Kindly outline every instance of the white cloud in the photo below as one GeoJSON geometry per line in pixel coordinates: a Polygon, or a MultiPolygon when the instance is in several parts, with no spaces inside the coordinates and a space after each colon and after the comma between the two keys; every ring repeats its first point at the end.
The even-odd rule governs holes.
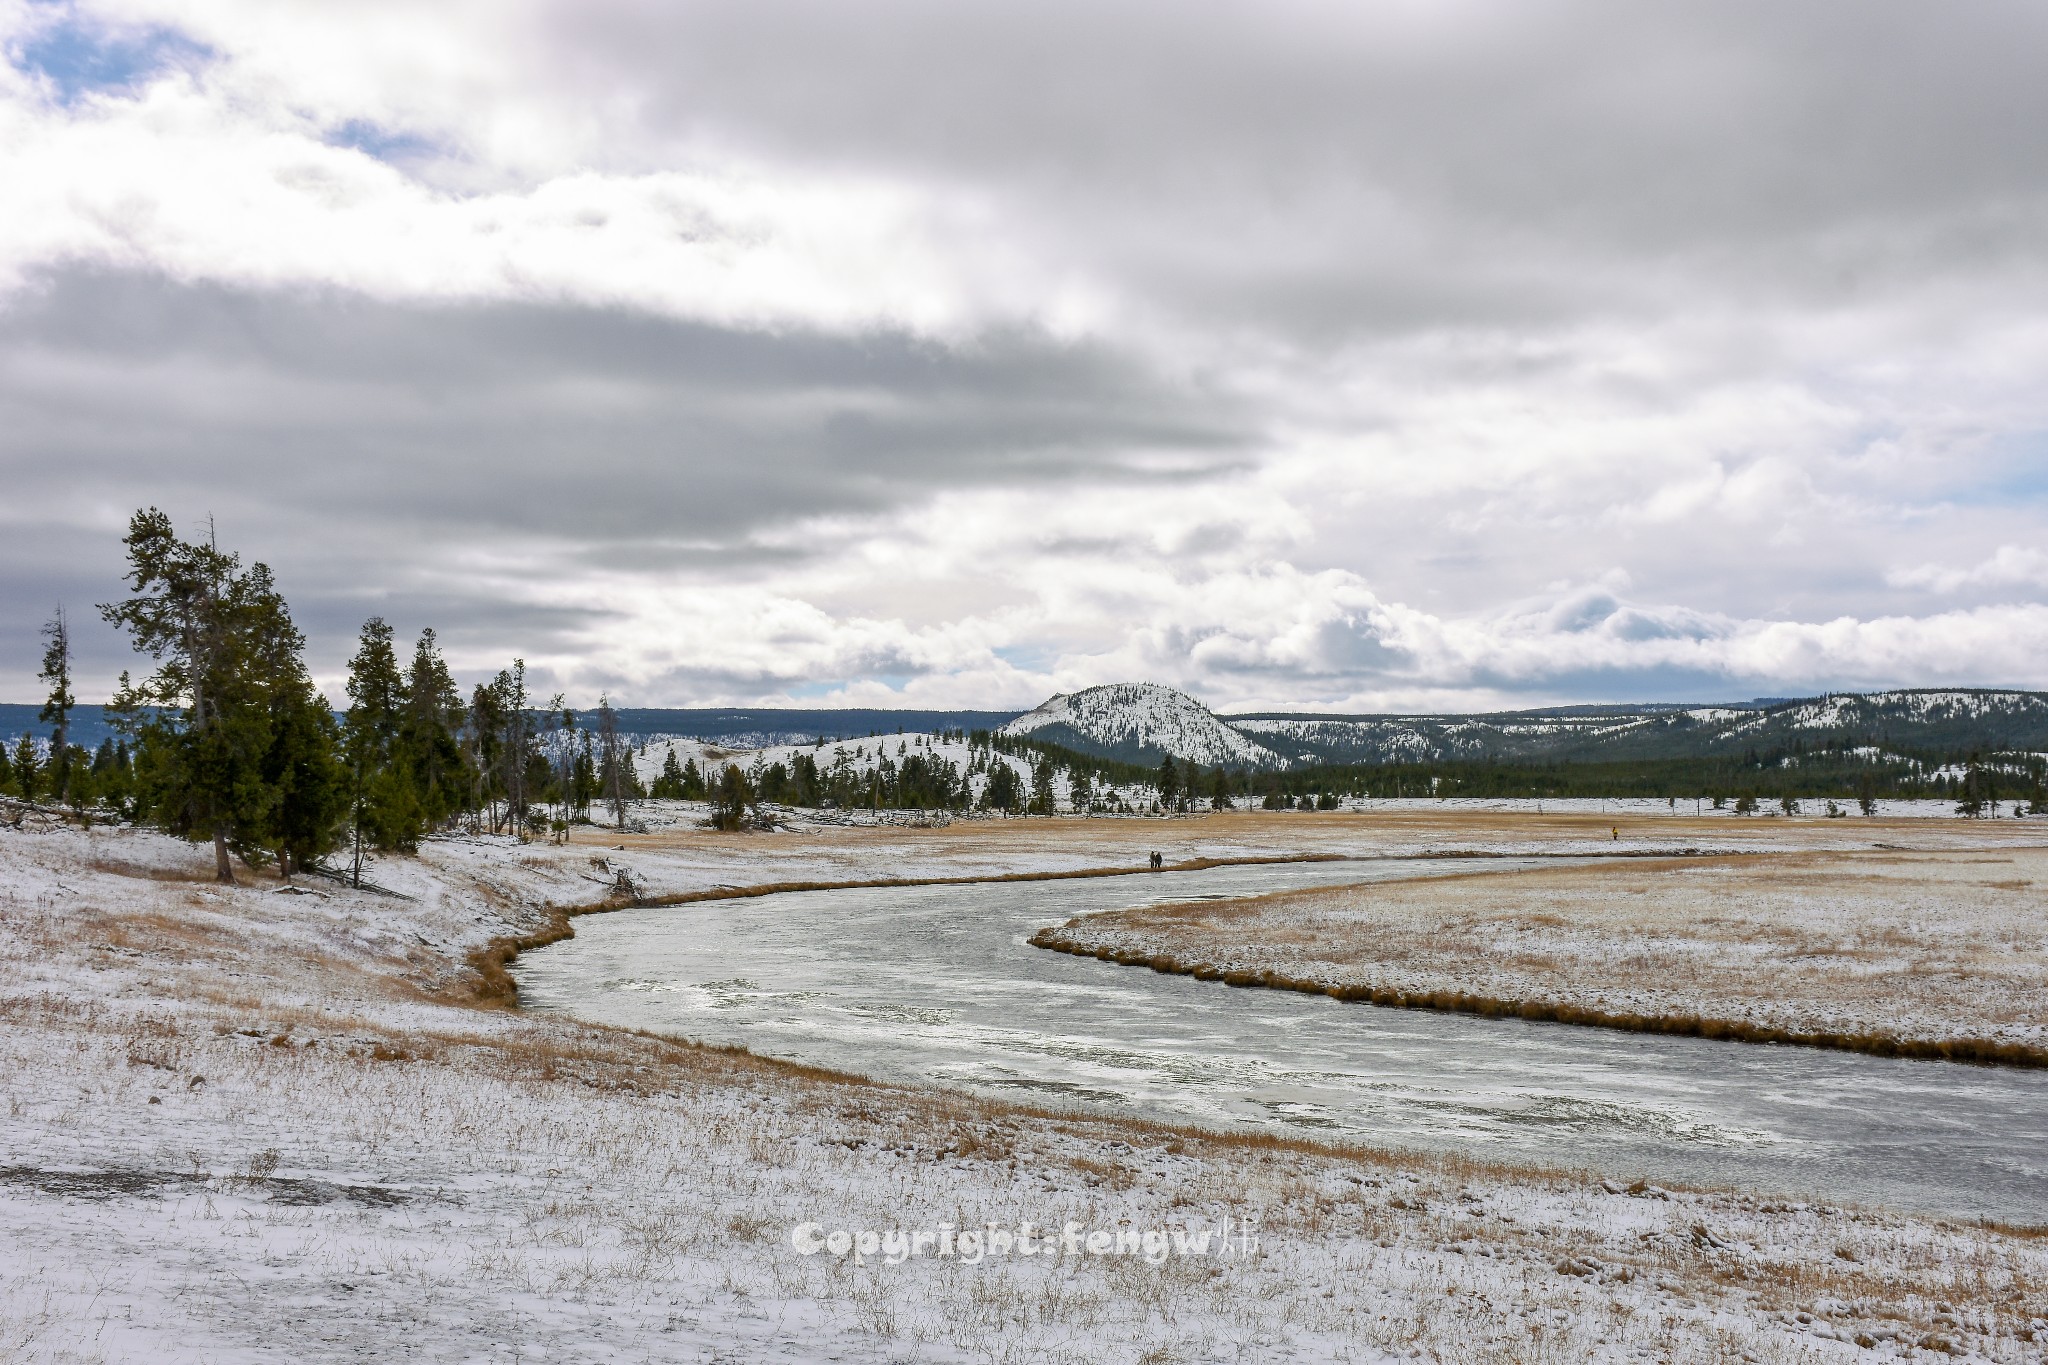
{"type": "Polygon", "coordinates": [[[0,182],[9,186],[0,228],[0,280],[17,288],[47,268],[84,263],[159,272],[173,278],[267,288],[339,288],[388,299],[522,299],[638,309],[741,327],[903,328],[946,335],[1003,316],[1076,326],[1093,308],[1084,291],[1062,287],[1004,248],[1000,233],[973,206],[859,178],[769,176],[744,166],[627,175],[569,172],[520,189],[467,194],[436,189],[352,148],[330,145],[284,111],[225,108],[196,78],[164,78],[135,99],[97,99],[83,112],[0,104],[0,182]]]}
{"type": "MultiPolygon", "coordinates": [[[[559,678],[669,702],[809,693],[1027,705],[1049,690],[1133,676],[1179,682],[1230,706],[1565,698],[1584,692],[2039,679],[2045,658],[2034,606],[1932,612],[1921,595],[2048,586],[2026,439],[2047,427],[2048,212],[2025,110],[2040,96],[2017,29],[1963,80],[1923,67],[1956,26],[1887,18],[1864,66],[1808,60],[1813,19],[1430,6],[1414,15],[1309,7],[1282,24],[1235,10],[814,8],[781,20],[742,7],[209,0],[1,1],[0,412],[15,421],[0,457],[41,506],[112,508],[160,499],[198,516],[228,497],[326,597],[366,606],[398,592],[464,612],[487,593],[515,620],[602,621],[546,649],[559,678]],[[208,325],[235,331],[237,299],[309,299],[282,333],[213,355],[172,317],[145,341],[7,335],[37,291],[80,273],[107,280],[107,316],[144,280],[229,299],[208,325]],[[419,333],[422,315],[509,300],[528,308],[499,340],[485,321],[394,375],[347,351],[328,373],[270,361],[345,319],[419,333]],[[86,38],[174,29],[212,54],[67,98],[20,53],[66,25],[86,38]],[[669,375],[620,359],[649,335],[580,327],[617,317],[690,323],[777,353],[674,343],[669,375]],[[327,534],[296,483],[342,499],[359,537],[327,534]],[[823,345],[899,348],[871,369],[814,361],[823,345]],[[933,355],[987,364],[966,381],[924,363],[933,355]],[[301,462],[271,488],[272,447],[301,462]],[[1667,98],[1741,87],[1740,102],[1667,98]],[[1945,92],[1907,110],[1897,90],[1945,92]]],[[[477,632],[473,667],[530,646],[505,626],[477,632]]],[[[0,561],[9,603],[45,593],[27,558],[0,561]]]]}
{"type": "Polygon", "coordinates": [[[1991,556],[1967,568],[1931,563],[1887,573],[1886,581],[1896,587],[1950,593],[1969,588],[2048,587],[2048,554],[2036,549],[2008,544],[2001,547],[1991,556]]]}

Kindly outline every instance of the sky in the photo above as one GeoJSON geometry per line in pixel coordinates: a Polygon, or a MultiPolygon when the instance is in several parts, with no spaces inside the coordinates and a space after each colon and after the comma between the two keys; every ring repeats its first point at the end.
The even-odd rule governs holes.
{"type": "Polygon", "coordinates": [[[1175,684],[1223,710],[1459,710],[1589,701],[1737,699],[1895,686],[2048,686],[2048,41],[2039,3],[1477,0],[1221,3],[549,0],[0,0],[0,701],[38,699],[39,627],[60,603],[75,622],[82,698],[99,699],[134,658],[93,608],[120,594],[126,520],[146,505],[276,571],[331,698],[365,617],[436,631],[465,683],[524,657],[539,691],[640,706],[750,704],[1028,708],[1055,692],[1122,680],[1175,684]]]}

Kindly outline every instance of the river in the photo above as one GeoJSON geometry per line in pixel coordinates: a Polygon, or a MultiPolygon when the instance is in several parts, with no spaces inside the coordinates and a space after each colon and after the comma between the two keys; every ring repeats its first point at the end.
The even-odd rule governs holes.
{"type": "Polygon", "coordinates": [[[1471,871],[1470,860],[1267,865],[1097,879],[809,892],[623,911],[576,920],[576,938],[523,955],[512,968],[525,1005],[897,1081],[937,1083],[974,1093],[1215,1127],[1262,1126],[1333,1140],[1584,1167],[1623,1178],[1740,1184],[1805,1199],[1875,1203],[1969,1217],[2048,1224],[2048,1073],[1910,1061],[1363,1006],[1286,992],[1238,989],[1028,947],[1032,932],[1075,915],[1169,900],[1232,897],[1288,888],[1471,871]]]}

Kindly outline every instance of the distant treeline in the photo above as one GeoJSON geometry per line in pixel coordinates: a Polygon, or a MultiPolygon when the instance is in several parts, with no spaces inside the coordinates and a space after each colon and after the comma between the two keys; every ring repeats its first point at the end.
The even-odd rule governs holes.
{"type": "Polygon", "coordinates": [[[1295,798],[1326,793],[1379,799],[1405,797],[1650,797],[1715,801],[1821,799],[1856,802],[1884,799],[1949,799],[1971,806],[2010,801],[2048,804],[2048,762],[2037,755],[1989,754],[1979,751],[1857,754],[1865,745],[1847,741],[1811,747],[1798,740],[1782,749],[1736,756],[1630,761],[1536,761],[1492,760],[1325,766],[1253,778],[1257,792],[1295,798]]]}
{"type": "MultiPolygon", "coordinates": [[[[1074,785],[1073,810],[1107,809],[1097,795],[1112,785],[1153,792],[1160,810],[1334,808],[1344,799],[1451,798],[1653,798],[1693,800],[1746,810],[1798,800],[1831,800],[1864,808],[1880,799],[1953,799],[1961,813],[1972,814],[2008,802],[2048,811],[2048,759],[2032,754],[1987,753],[1982,750],[1877,752],[1875,745],[1853,736],[1836,736],[1733,756],[1621,761],[1586,761],[1501,759],[1312,766],[1281,773],[1206,766],[1169,758],[1156,768],[1101,758],[1035,739],[975,733],[971,741],[1022,758],[1032,766],[1031,790],[1050,792],[1054,775],[1065,772],[1074,785]]],[[[1029,814],[1050,809],[1049,802],[1022,796],[1014,807],[1029,814]]]]}

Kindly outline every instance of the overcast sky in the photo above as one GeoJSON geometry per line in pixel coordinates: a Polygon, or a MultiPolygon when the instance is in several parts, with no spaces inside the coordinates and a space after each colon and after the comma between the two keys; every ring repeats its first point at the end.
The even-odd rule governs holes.
{"type": "Polygon", "coordinates": [[[1162,4],[417,0],[0,0],[0,701],[36,698],[37,626],[60,601],[77,619],[85,697],[98,701],[128,657],[91,607],[118,594],[125,519],[146,504],[275,568],[332,697],[363,617],[437,628],[465,682],[520,656],[574,701],[1030,707],[1054,691],[1125,679],[1180,684],[1220,708],[1458,709],[1582,700],[1722,699],[1892,685],[2048,685],[2048,5],[1875,0],[1162,4]]]}

